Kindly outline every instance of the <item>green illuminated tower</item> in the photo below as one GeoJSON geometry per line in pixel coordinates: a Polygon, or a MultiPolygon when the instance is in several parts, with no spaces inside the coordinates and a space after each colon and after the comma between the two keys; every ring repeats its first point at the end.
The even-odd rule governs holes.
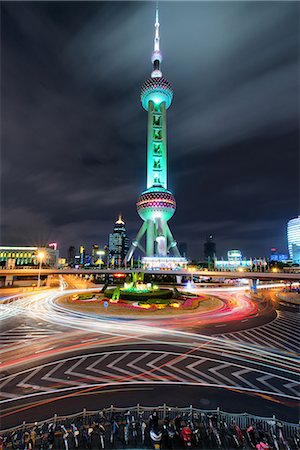
{"type": "Polygon", "coordinates": [[[162,77],[161,67],[162,57],[160,50],[160,42],[158,12],[158,8],[156,8],[154,47],[151,60],[153,68],[150,78],[146,80],[141,89],[141,100],[143,108],[148,112],[147,164],[147,189],[140,196],[136,204],[138,213],[144,222],[130,248],[126,258],[128,262],[137,247],[146,254],[145,260],[176,261],[176,263],[185,262],[185,258],[181,258],[177,246],[167,222],[172,218],[176,208],[176,201],[171,191],[167,189],[167,141],[166,112],[171,104],[173,96],[173,90],[168,80],[162,77]],[[141,240],[146,234],[146,249],[142,247],[141,240]],[[171,250],[174,258],[170,257],[171,250]]]}

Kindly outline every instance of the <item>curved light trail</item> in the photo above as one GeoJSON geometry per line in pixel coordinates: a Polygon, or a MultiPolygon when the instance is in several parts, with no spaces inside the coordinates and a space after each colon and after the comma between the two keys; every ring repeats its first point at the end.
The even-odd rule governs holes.
{"type": "MultiPolygon", "coordinates": [[[[195,323],[199,327],[207,323],[223,323],[259,315],[258,305],[240,289],[226,287],[223,291],[212,289],[196,289],[197,292],[215,294],[223,300],[223,306],[217,310],[156,319],[126,318],[92,314],[77,310],[68,309],[57,302],[61,297],[78,293],[78,289],[70,289],[67,282],[61,277],[60,288],[12,296],[0,299],[0,307],[4,312],[4,319],[10,320],[15,316],[23,316],[37,322],[47,323],[59,332],[47,337],[16,343],[2,348],[0,356],[3,373],[0,383],[2,394],[3,418],[16,412],[21,402],[25,402],[22,408],[26,409],[63,398],[118,385],[160,385],[202,386],[236,390],[257,395],[265,395],[293,401],[298,400],[299,378],[299,358],[295,353],[276,349],[268,349],[258,345],[202,334],[193,330],[195,323]],[[103,359],[101,367],[97,365],[99,357],[103,359]],[[29,399],[37,399],[29,405],[29,399]]],[[[80,292],[97,292],[100,288],[80,288],[80,292]]]]}

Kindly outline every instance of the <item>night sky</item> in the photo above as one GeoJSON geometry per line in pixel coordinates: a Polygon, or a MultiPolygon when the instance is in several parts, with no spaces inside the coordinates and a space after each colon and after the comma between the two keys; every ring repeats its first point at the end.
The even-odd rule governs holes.
{"type": "MultiPolygon", "coordinates": [[[[70,245],[105,244],[119,212],[124,214],[129,236],[133,238],[141,223],[134,205],[146,182],[146,138],[147,116],[140,103],[140,85],[150,76],[154,26],[155,2],[73,2],[1,2],[1,47],[2,202],[2,244],[26,245],[57,241],[63,254],[70,245]]],[[[173,2],[160,2],[161,46],[164,58],[162,66],[163,75],[173,84],[174,100],[168,112],[169,187],[177,199],[177,212],[169,224],[177,241],[187,242],[189,257],[201,256],[206,235],[213,233],[217,246],[217,254],[222,257],[230,248],[240,248],[245,256],[267,256],[272,246],[286,253],[286,221],[299,214],[299,2],[173,2]]]]}

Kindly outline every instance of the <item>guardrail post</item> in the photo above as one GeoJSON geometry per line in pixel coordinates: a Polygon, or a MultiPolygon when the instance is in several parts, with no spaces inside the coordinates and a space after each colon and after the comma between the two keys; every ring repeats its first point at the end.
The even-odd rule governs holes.
{"type": "Polygon", "coordinates": [[[86,412],[86,408],[84,408],[82,414],[83,419],[83,423],[85,424],[86,412]]]}
{"type": "Polygon", "coordinates": [[[138,402],[137,407],[137,414],[139,417],[140,411],[140,405],[138,402]]]}
{"type": "Polygon", "coordinates": [[[54,417],[54,425],[56,425],[57,419],[57,415],[55,412],[54,417]]]}
{"type": "Polygon", "coordinates": [[[190,405],[190,411],[191,419],[193,416],[193,407],[194,406],[190,405]]]}

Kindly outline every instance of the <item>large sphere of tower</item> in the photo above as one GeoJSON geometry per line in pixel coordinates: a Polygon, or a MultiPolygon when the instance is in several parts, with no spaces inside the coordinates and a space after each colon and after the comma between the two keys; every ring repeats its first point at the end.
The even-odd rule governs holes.
{"type": "Polygon", "coordinates": [[[156,104],[159,104],[165,101],[167,109],[171,104],[173,96],[173,92],[172,87],[168,80],[162,77],[154,77],[146,80],[143,85],[141,89],[141,99],[142,105],[147,112],[148,110],[148,105],[151,100],[156,104]]]}
{"type": "Polygon", "coordinates": [[[165,219],[163,220],[167,221],[174,215],[176,208],[176,202],[174,197],[172,193],[166,189],[160,188],[151,188],[142,193],[138,199],[137,204],[136,204],[138,213],[144,221],[151,220],[158,218],[165,219]]]}

